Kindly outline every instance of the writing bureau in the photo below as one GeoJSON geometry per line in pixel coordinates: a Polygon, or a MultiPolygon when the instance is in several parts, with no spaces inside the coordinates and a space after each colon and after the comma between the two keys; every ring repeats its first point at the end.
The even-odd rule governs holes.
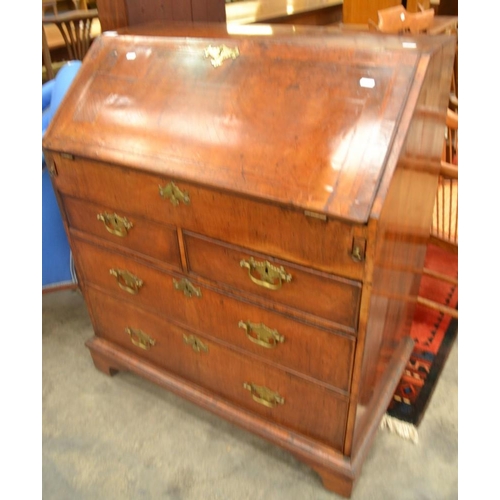
{"type": "Polygon", "coordinates": [[[348,497],[414,344],[408,336],[420,280],[436,189],[455,41],[449,37],[393,37],[367,33],[346,33],[330,28],[261,26],[259,35],[228,33],[225,26],[156,25],[103,34],[96,40],[44,137],[43,148],[74,256],[79,281],[96,335],[86,343],[96,367],[108,374],[127,369],[288,450],[319,473],[326,488],[348,497]]]}

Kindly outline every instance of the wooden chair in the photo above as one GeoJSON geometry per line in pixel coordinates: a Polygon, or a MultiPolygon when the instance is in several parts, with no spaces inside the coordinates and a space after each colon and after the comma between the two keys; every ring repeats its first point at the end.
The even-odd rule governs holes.
{"type": "Polygon", "coordinates": [[[80,10],[72,10],[60,15],[48,18],[44,18],[42,22],[46,24],[51,23],[55,24],[59,30],[64,40],[68,53],[69,60],[83,60],[89,48],[92,41],[92,24],[98,17],[98,13],[97,9],[82,9],[80,10]]]}
{"type": "Polygon", "coordinates": [[[368,25],[372,28],[383,33],[392,34],[400,34],[409,31],[408,18],[408,13],[403,5],[396,5],[396,6],[378,10],[377,14],[378,16],[378,23],[376,24],[370,19],[368,25]]]}
{"type": "Polygon", "coordinates": [[[415,12],[408,12],[403,5],[398,5],[392,7],[378,10],[378,23],[376,24],[371,20],[369,20],[369,27],[373,28],[380,32],[390,34],[400,34],[409,33],[414,34],[425,33],[432,25],[435,13],[433,8],[425,9],[419,4],[419,11],[415,12]]]}
{"type": "MultiPolygon", "coordinates": [[[[442,248],[453,254],[458,254],[458,114],[448,108],[446,123],[446,127],[438,186],[436,195],[429,242],[442,248]]],[[[427,306],[458,319],[458,311],[437,303],[419,297],[418,301],[427,306]]],[[[436,273],[428,269],[424,269],[424,273],[437,279],[457,285],[459,281],[454,277],[436,273]]]]}
{"type": "Polygon", "coordinates": [[[46,9],[51,9],[54,15],[57,15],[58,13],[57,0],[42,0],[42,18],[46,13],[46,9]]]}
{"type": "Polygon", "coordinates": [[[435,12],[433,8],[432,8],[413,13],[408,13],[408,27],[411,34],[416,34],[423,33],[427,32],[432,25],[433,24],[435,12]]]}
{"type": "Polygon", "coordinates": [[[431,228],[431,236],[434,242],[454,252],[458,252],[458,113],[448,109],[446,123],[446,132],[443,147],[440,176],[434,211],[433,222],[431,228]]]}

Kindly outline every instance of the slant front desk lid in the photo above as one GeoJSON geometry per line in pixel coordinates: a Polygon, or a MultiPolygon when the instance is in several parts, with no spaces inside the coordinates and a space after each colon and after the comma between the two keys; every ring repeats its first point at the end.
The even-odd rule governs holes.
{"type": "Polygon", "coordinates": [[[70,90],[47,131],[43,144],[45,149],[148,171],[241,194],[360,223],[366,222],[384,175],[393,175],[392,150],[401,148],[418,99],[430,55],[447,41],[442,37],[405,38],[318,28],[268,27],[272,35],[230,35],[223,26],[149,29],[140,33],[105,33],[95,40],[70,90]]]}

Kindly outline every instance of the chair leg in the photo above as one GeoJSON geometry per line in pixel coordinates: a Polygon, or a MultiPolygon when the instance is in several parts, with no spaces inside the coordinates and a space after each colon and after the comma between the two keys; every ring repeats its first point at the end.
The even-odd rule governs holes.
{"type": "Polygon", "coordinates": [[[52,64],[51,56],[50,51],[48,44],[44,27],[42,25],[42,51],[43,63],[46,69],[48,81],[49,80],[53,79],[55,76],[52,64]]]}

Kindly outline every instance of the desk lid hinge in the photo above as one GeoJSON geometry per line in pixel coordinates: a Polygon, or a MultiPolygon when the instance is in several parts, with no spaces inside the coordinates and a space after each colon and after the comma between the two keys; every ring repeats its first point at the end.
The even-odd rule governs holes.
{"type": "Polygon", "coordinates": [[[327,217],[325,214],[311,211],[307,210],[304,210],[304,215],[307,217],[318,219],[323,221],[327,221],[327,217]]]}

